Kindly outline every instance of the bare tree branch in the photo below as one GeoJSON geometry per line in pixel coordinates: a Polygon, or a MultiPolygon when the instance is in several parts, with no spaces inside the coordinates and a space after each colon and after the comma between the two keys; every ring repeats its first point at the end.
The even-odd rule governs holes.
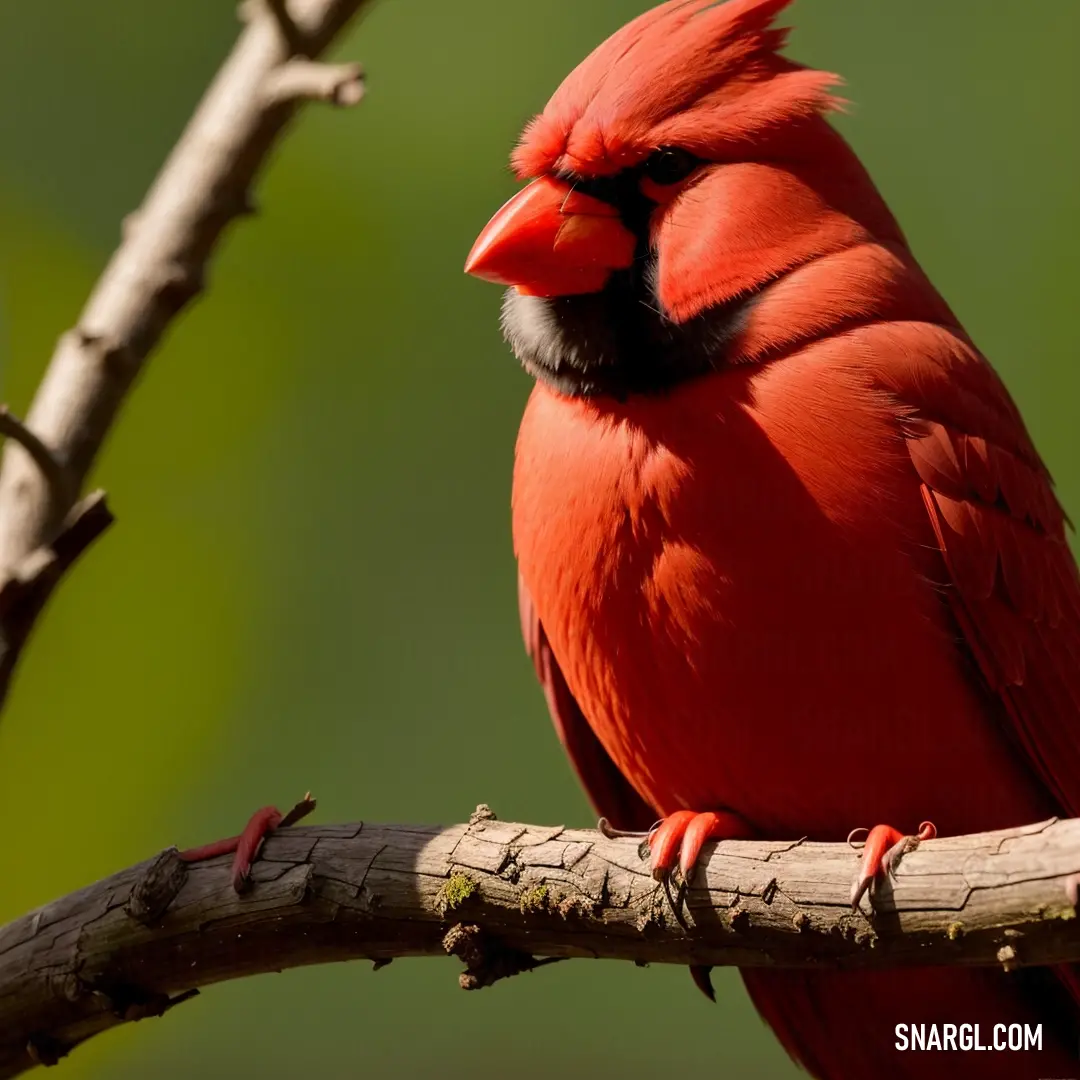
{"type": "Polygon", "coordinates": [[[0,930],[0,1080],[63,1055],[78,1043],[120,1022],[159,1015],[210,983],[297,966],[366,957],[380,967],[394,958],[455,953],[468,964],[460,985],[476,989],[554,958],[586,957],[681,964],[793,967],[878,968],[915,964],[1037,965],[1080,960],[1080,928],[1068,890],[1080,867],[1080,820],[1048,822],[990,834],[930,841],[902,858],[894,878],[856,913],[848,903],[859,854],[846,844],[743,842],[718,843],[686,892],[683,927],[632,839],[611,839],[598,832],[501,823],[483,808],[466,824],[442,828],[360,825],[281,829],[268,838],[250,893],[239,895],[231,888],[228,857],[187,865],[174,849],[32,913],[0,930]]]}
{"type": "MultiPolygon", "coordinates": [[[[54,559],[54,548],[70,522],[74,502],[125,399],[146,360],[175,316],[203,290],[206,266],[226,225],[251,209],[250,190],[258,172],[301,101],[319,99],[342,105],[356,104],[363,91],[359,65],[323,65],[316,61],[367,0],[247,0],[242,9],[247,26],[139,208],[125,223],[123,239],[95,287],[75,327],[62,336],[24,424],[0,414],[0,431],[8,437],[0,473],[0,705],[22,647],[50,592],[72,560],[54,559]],[[26,567],[46,564],[52,571],[27,575],[26,567]]],[[[94,539],[83,530],[84,548],[94,539]]]]}

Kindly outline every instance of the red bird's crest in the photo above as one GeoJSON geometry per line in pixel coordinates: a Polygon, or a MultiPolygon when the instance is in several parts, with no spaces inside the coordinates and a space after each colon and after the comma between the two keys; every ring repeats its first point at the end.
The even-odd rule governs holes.
{"type": "Polygon", "coordinates": [[[589,55],[564,81],[541,114],[530,123],[511,159],[519,178],[554,172],[606,176],[643,161],[658,146],[677,145],[712,161],[789,136],[799,121],[840,105],[828,90],[841,81],[837,75],[805,68],[779,55],[788,31],[770,25],[791,0],[670,0],[627,24],[589,55]]]}

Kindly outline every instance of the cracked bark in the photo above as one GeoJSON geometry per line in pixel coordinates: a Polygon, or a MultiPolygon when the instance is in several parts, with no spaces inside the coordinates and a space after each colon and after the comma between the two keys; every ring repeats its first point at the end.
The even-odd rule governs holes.
{"type": "Polygon", "coordinates": [[[207,265],[227,224],[252,210],[250,190],[269,153],[302,102],[315,99],[348,106],[361,100],[362,72],[356,64],[329,65],[316,61],[368,0],[249,0],[240,7],[247,27],[206,94],[140,207],[124,223],[122,242],[95,287],[75,327],[61,337],[24,423],[0,411],[0,435],[8,436],[0,472],[0,706],[4,700],[17,660],[40,612],[61,575],[112,521],[99,497],[89,523],[73,510],[94,460],[148,356],[178,313],[203,291],[207,265]]]}
{"type": "Polygon", "coordinates": [[[537,958],[605,958],[647,963],[846,968],[936,964],[1033,965],[1080,960],[1080,930],[1069,891],[1080,868],[1080,820],[1046,822],[1013,830],[927,842],[901,860],[894,881],[881,886],[870,906],[853,913],[847,901],[859,854],[846,844],[741,841],[716,844],[686,892],[688,931],[676,922],[633,839],[610,839],[593,831],[503,823],[481,812],[465,824],[445,828],[362,824],[282,829],[268,839],[249,894],[237,895],[230,886],[229,856],[189,866],[172,849],[0,928],[0,1079],[60,1057],[80,1042],[118,1023],[161,1014],[209,983],[297,966],[362,958],[381,966],[394,958],[454,953],[467,962],[461,985],[474,989],[539,965],[537,958]]]}

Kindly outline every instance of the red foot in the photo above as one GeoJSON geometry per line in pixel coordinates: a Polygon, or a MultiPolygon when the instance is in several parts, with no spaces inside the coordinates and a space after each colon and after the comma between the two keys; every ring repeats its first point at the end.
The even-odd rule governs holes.
{"type": "Polygon", "coordinates": [[[196,862],[235,852],[232,870],[232,886],[238,894],[249,888],[252,863],[257,859],[265,838],[276,829],[292,825],[314,810],[316,803],[309,793],[284,817],[275,807],[265,807],[254,813],[240,835],[199,847],[180,852],[180,858],[188,862],[196,862]]]}
{"type": "MultiPolygon", "coordinates": [[[[729,811],[699,812],[683,810],[669,816],[650,832],[648,841],[651,851],[651,870],[654,878],[663,882],[674,913],[680,924],[686,928],[681,910],[683,888],[676,900],[671,897],[669,885],[677,857],[683,887],[688,883],[704,845],[711,840],[751,838],[755,833],[744,820],[729,811]]],[[[711,979],[711,965],[690,965],[690,974],[696,986],[712,1002],[716,1001],[711,979]]]]}
{"type": "Polygon", "coordinates": [[[754,834],[745,821],[733,813],[726,811],[700,813],[682,809],[664,819],[649,835],[649,844],[651,851],[651,873],[658,882],[668,879],[675,866],[677,855],[679,869],[683,882],[687,882],[697,862],[704,844],[711,840],[726,839],[750,839],[754,834]]]}
{"type": "MultiPolygon", "coordinates": [[[[861,899],[881,877],[891,875],[896,861],[907,852],[915,850],[919,843],[936,837],[937,831],[933,822],[921,822],[917,835],[905,835],[889,825],[878,825],[868,831],[864,844],[861,864],[852,886],[851,901],[853,909],[857,910],[861,899]]],[[[856,829],[847,837],[850,844],[857,833],[865,830],[856,829]]]]}
{"type": "MultiPolygon", "coordinates": [[[[624,837],[645,838],[651,853],[651,871],[654,878],[662,883],[676,919],[683,928],[689,930],[681,911],[685,889],[705,843],[711,840],[753,838],[756,834],[749,824],[731,811],[701,812],[681,810],[662,820],[646,834],[622,831],[612,828],[606,818],[601,818],[597,829],[610,838],[624,837]],[[682,882],[677,899],[672,896],[670,884],[677,857],[682,882]]],[[[710,1001],[716,1001],[710,975],[712,967],[707,965],[690,965],[690,972],[694,983],[710,1001]]]]}

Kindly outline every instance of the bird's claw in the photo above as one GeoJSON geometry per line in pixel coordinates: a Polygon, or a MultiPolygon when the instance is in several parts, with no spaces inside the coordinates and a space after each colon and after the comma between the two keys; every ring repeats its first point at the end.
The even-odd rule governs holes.
{"type": "Polygon", "coordinates": [[[680,810],[658,822],[646,836],[641,848],[641,857],[650,859],[652,877],[662,884],[673,913],[680,926],[685,930],[689,929],[682,911],[687,887],[704,845],[711,840],[745,838],[752,836],[752,830],[740,817],[728,811],[702,812],[680,810]],[[678,869],[678,890],[673,896],[671,883],[678,869]]]}
{"type": "Polygon", "coordinates": [[[711,976],[712,966],[708,965],[691,965],[689,969],[693,982],[697,987],[711,1002],[715,1003],[716,999],[715,990],[712,983],[711,976]]]}
{"type": "Polygon", "coordinates": [[[848,837],[848,843],[854,843],[856,834],[866,832],[861,863],[852,885],[851,902],[853,910],[858,910],[863,896],[872,891],[878,881],[883,877],[892,876],[899,859],[906,853],[915,850],[922,841],[933,839],[938,833],[932,821],[921,822],[918,832],[913,835],[906,835],[888,825],[879,825],[869,830],[861,829],[853,830],[848,837]]]}
{"type": "Polygon", "coordinates": [[[265,838],[276,830],[296,823],[315,809],[316,801],[308,794],[284,816],[275,806],[264,807],[253,814],[240,835],[210,844],[180,852],[180,858],[187,862],[197,862],[234,852],[231,876],[233,888],[238,893],[244,892],[250,885],[252,864],[257,860],[265,838]]]}
{"type": "MultiPolygon", "coordinates": [[[[690,928],[683,913],[687,885],[705,843],[715,839],[750,839],[754,832],[738,815],[725,811],[700,813],[683,809],[657,822],[646,833],[615,829],[607,818],[601,817],[596,828],[608,839],[631,838],[640,840],[639,857],[651,861],[651,875],[662,885],[671,910],[680,927],[688,933],[690,928]],[[673,896],[672,883],[676,868],[679,872],[678,891],[673,896]]],[[[695,985],[712,1002],[716,1001],[711,979],[712,967],[707,965],[690,965],[690,972],[695,985]]]]}
{"type": "MultiPolygon", "coordinates": [[[[655,825],[646,836],[641,857],[650,857],[652,876],[662,884],[674,917],[684,930],[690,931],[683,912],[687,887],[705,844],[711,840],[751,838],[755,833],[743,819],[728,811],[704,812],[682,810],[674,813],[655,825]],[[673,896],[671,882],[678,869],[678,890],[673,896]]],[[[711,965],[691,965],[690,972],[694,983],[709,1000],[715,1002],[715,994],[711,979],[711,965]]]]}
{"type": "Polygon", "coordinates": [[[729,811],[701,812],[680,810],[662,820],[648,834],[647,840],[651,856],[651,874],[659,882],[669,878],[677,866],[683,884],[689,882],[704,845],[711,840],[728,839],[747,839],[753,832],[742,819],[729,811]]]}

